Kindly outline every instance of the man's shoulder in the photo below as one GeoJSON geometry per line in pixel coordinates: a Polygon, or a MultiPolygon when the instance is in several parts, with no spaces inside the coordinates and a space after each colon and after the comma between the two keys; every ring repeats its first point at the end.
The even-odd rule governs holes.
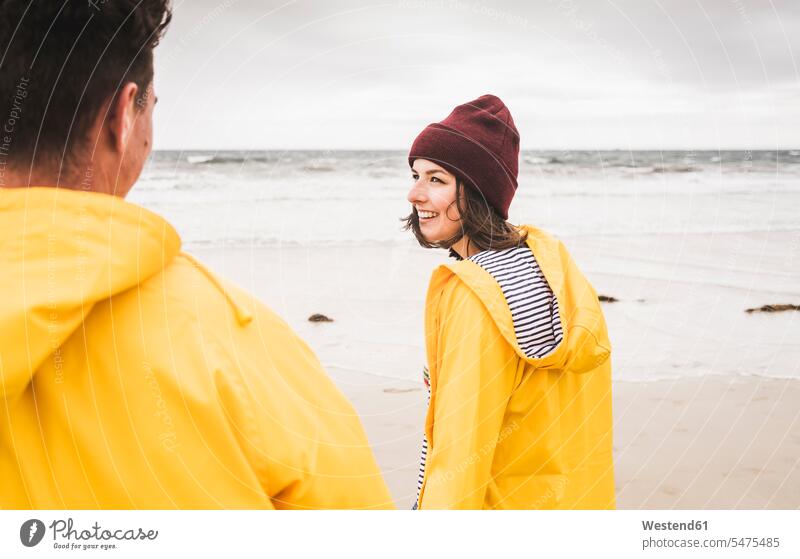
{"type": "Polygon", "coordinates": [[[226,373],[244,377],[247,385],[253,387],[266,382],[297,384],[319,380],[321,369],[311,348],[281,317],[247,291],[217,276],[193,256],[181,253],[156,276],[149,279],[139,287],[142,294],[137,303],[144,329],[164,330],[164,323],[169,323],[173,349],[181,353],[198,352],[203,354],[207,366],[218,368],[226,373]]]}
{"type": "Polygon", "coordinates": [[[159,273],[149,278],[136,288],[138,302],[145,311],[163,312],[167,316],[194,322],[205,329],[222,330],[229,336],[240,330],[249,330],[256,321],[260,327],[271,327],[276,335],[283,333],[287,336],[294,335],[287,323],[268,307],[247,291],[233,283],[218,276],[194,256],[181,252],[159,273]]]}

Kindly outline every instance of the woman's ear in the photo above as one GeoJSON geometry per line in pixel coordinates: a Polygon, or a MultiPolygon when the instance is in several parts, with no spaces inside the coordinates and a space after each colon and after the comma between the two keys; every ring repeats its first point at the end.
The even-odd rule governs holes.
{"type": "Polygon", "coordinates": [[[114,150],[121,154],[124,152],[133,130],[138,110],[136,100],[138,92],[138,87],[136,83],[132,82],[128,82],[121,89],[118,94],[112,102],[108,124],[114,150]]]}

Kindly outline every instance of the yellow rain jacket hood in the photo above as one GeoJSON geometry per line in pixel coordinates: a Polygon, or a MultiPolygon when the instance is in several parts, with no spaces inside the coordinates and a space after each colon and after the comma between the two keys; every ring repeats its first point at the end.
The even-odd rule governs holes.
{"type": "Polygon", "coordinates": [[[541,358],[530,358],[518,343],[511,311],[500,285],[488,271],[469,259],[441,266],[433,273],[426,302],[426,345],[432,395],[425,426],[428,449],[419,501],[420,508],[607,509],[615,506],[612,448],[612,430],[610,342],[597,294],[575,264],[563,244],[542,231],[526,225],[528,244],[555,298],[563,336],[556,347],[541,358]]]}
{"type": "Polygon", "coordinates": [[[219,280],[191,257],[180,252],[180,238],[168,223],[153,213],[112,196],[53,188],[0,189],[0,504],[0,508],[389,508],[393,505],[356,413],[326,375],[312,351],[278,317],[244,292],[219,280]]]}

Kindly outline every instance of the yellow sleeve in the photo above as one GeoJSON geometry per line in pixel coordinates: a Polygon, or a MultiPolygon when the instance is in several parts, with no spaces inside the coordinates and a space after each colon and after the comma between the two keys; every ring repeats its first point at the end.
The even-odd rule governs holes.
{"type": "Polygon", "coordinates": [[[435,364],[432,368],[433,394],[431,399],[433,422],[420,505],[421,509],[480,509],[483,505],[487,486],[491,478],[491,466],[498,437],[501,430],[508,400],[512,391],[518,363],[516,352],[504,339],[482,302],[468,287],[458,280],[445,287],[438,312],[438,340],[435,364]]]}
{"type": "MultiPolygon", "coordinates": [[[[298,444],[310,448],[304,452],[306,461],[305,471],[298,482],[290,484],[272,498],[278,508],[320,509],[394,509],[394,502],[377,463],[358,414],[351,404],[330,379],[315,355],[305,342],[294,336],[299,349],[298,357],[305,366],[297,373],[305,376],[306,382],[295,386],[296,394],[304,390],[303,402],[298,402],[297,408],[314,417],[298,423],[307,423],[314,427],[305,432],[298,444]]],[[[276,431],[268,426],[264,436],[269,436],[276,431]]]]}
{"type": "Polygon", "coordinates": [[[277,509],[392,509],[394,503],[376,461],[357,412],[326,373],[313,351],[279,318],[264,308],[256,307],[253,328],[242,330],[236,345],[236,363],[239,374],[227,389],[230,410],[236,410],[238,420],[233,429],[261,487],[277,509]]]}

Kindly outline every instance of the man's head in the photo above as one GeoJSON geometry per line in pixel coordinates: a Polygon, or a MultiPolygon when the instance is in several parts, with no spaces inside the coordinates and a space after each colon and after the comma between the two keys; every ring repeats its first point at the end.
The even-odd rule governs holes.
{"type": "Polygon", "coordinates": [[[124,197],[138,177],[152,146],[152,110],[156,100],[153,90],[153,52],[171,18],[170,0],[2,0],[0,6],[0,162],[17,184],[0,184],[4,186],[56,186],[103,191],[124,197]]]}

